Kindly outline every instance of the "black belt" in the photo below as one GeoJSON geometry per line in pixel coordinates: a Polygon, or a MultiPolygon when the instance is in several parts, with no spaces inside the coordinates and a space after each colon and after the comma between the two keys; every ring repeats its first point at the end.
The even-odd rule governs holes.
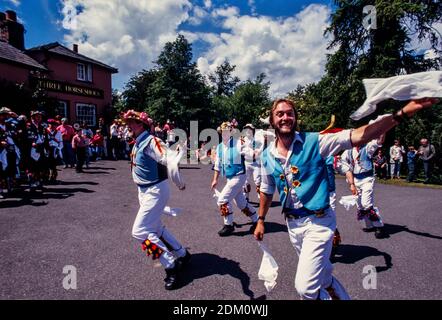
{"type": "Polygon", "coordinates": [[[286,219],[288,218],[293,219],[297,219],[305,217],[312,215],[314,215],[317,217],[322,217],[325,215],[325,211],[330,207],[328,204],[327,206],[321,209],[317,210],[310,210],[303,207],[298,209],[294,209],[286,208],[283,209],[283,215],[284,213],[286,219]]]}

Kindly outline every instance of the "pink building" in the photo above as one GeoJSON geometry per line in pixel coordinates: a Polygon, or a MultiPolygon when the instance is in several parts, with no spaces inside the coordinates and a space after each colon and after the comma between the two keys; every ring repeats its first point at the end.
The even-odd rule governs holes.
{"type": "Polygon", "coordinates": [[[6,14],[0,12],[0,77],[18,83],[23,83],[33,88],[40,88],[46,91],[47,95],[57,100],[59,104],[58,114],[69,118],[71,122],[86,122],[91,126],[96,126],[98,118],[107,114],[111,107],[112,101],[112,74],[117,73],[117,69],[83,55],[79,53],[77,44],[70,49],[56,42],[24,50],[23,26],[18,22],[14,11],[7,11],[6,14]]]}

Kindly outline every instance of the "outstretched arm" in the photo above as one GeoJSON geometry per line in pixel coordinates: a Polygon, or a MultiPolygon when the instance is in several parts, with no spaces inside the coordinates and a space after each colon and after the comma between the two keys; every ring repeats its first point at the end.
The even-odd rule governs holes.
{"type": "Polygon", "coordinates": [[[351,141],[354,146],[359,146],[368,142],[373,139],[377,138],[392,128],[399,124],[401,118],[411,117],[420,110],[431,107],[432,105],[437,103],[439,99],[432,99],[426,98],[424,99],[414,100],[410,102],[398,112],[397,112],[395,116],[391,115],[385,117],[380,120],[375,122],[371,124],[365,125],[356,129],[352,131],[351,141]]]}

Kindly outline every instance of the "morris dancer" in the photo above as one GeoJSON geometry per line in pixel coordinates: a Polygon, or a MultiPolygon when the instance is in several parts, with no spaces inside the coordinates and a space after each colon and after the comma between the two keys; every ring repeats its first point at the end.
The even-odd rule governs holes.
{"type": "Polygon", "coordinates": [[[375,232],[375,237],[379,239],[385,237],[384,226],[382,219],[378,211],[374,207],[374,183],[375,181],[373,163],[373,155],[382,145],[386,135],[382,135],[379,139],[375,139],[363,145],[347,150],[342,154],[341,159],[343,169],[346,174],[348,184],[353,195],[358,195],[357,208],[357,216],[358,220],[364,220],[366,225],[365,232],[375,232]]]}
{"type": "Polygon", "coordinates": [[[221,192],[217,202],[222,217],[224,221],[224,227],[217,233],[222,237],[228,236],[232,234],[234,230],[232,201],[234,200],[239,209],[253,222],[249,232],[253,233],[257,220],[257,216],[255,208],[250,205],[243,194],[243,187],[246,181],[244,153],[240,139],[235,138],[232,134],[232,125],[228,122],[223,122],[220,127],[222,138],[222,142],[216,147],[216,158],[214,168],[214,174],[211,186],[212,190],[216,187],[220,174],[226,176],[227,183],[221,192]]]}
{"type": "Polygon", "coordinates": [[[335,134],[321,135],[317,133],[296,132],[297,111],[293,102],[285,99],[278,99],[273,103],[270,115],[270,122],[276,131],[277,140],[264,151],[262,157],[262,174],[261,193],[258,223],[254,233],[256,240],[262,240],[264,233],[264,220],[272,201],[274,191],[278,189],[291,241],[299,257],[298,267],[295,279],[295,287],[302,299],[349,299],[348,295],[338,281],[332,275],[333,267],[329,259],[332,247],[333,234],[336,227],[336,217],[329,204],[329,188],[325,160],[329,155],[336,155],[339,151],[362,145],[380,136],[419,110],[426,108],[437,102],[436,98],[411,101],[400,111],[391,115],[387,115],[371,124],[352,130],[344,130],[335,134]]]}
{"type": "MultiPolygon", "coordinates": [[[[146,113],[130,110],[123,114],[123,119],[132,130],[136,139],[131,156],[132,177],[138,188],[138,196],[140,207],[132,229],[132,236],[140,242],[144,251],[155,260],[159,259],[166,271],[165,290],[172,290],[176,288],[180,269],[190,261],[190,254],[163,224],[161,220],[161,216],[169,198],[170,194],[168,179],[167,156],[170,151],[161,140],[149,134],[150,127],[152,121],[146,113]]],[[[174,176],[174,182],[180,190],[184,190],[185,184],[174,176]]]]}

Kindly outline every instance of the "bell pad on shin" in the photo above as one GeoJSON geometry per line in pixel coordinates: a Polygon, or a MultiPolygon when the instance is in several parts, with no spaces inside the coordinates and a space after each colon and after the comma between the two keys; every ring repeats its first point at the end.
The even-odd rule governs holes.
{"type": "Polygon", "coordinates": [[[146,239],[142,244],[142,250],[145,251],[146,251],[147,256],[151,256],[152,254],[152,259],[155,260],[159,258],[163,252],[163,250],[156,244],[146,239]]]}

